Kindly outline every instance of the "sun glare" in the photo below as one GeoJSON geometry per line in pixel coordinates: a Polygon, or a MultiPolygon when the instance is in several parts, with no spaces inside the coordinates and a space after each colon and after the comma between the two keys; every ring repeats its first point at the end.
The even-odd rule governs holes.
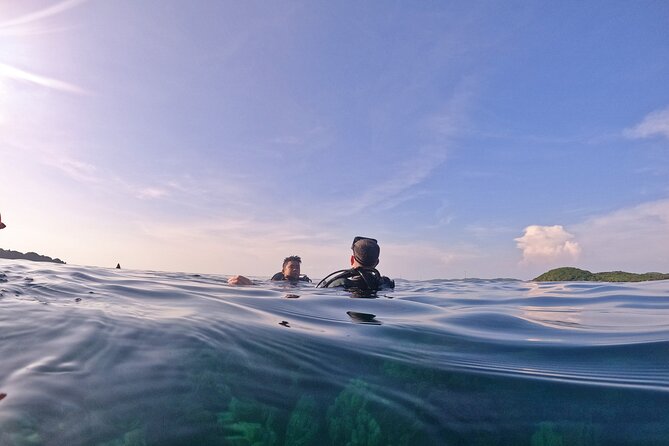
{"type": "Polygon", "coordinates": [[[52,89],[69,93],[81,94],[86,92],[79,87],[68,82],[56,79],[42,73],[36,73],[28,66],[24,66],[26,62],[20,63],[20,59],[24,61],[33,59],[25,54],[20,54],[18,50],[22,39],[50,32],[51,28],[42,21],[46,19],[66,11],[83,2],[83,0],[69,0],[35,11],[25,11],[23,15],[16,17],[0,17],[0,36],[3,36],[0,54],[0,93],[6,94],[9,88],[8,83],[13,82],[21,82],[44,88],[52,89]]]}

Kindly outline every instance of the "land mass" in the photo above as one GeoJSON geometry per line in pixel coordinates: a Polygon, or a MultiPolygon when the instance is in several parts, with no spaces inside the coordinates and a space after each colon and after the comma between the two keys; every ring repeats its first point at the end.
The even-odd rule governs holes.
{"type": "Polygon", "coordinates": [[[5,250],[0,247],[0,258],[7,259],[21,259],[39,262],[48,262],[62,264],[67,263],[57,258],[52,258],[48,256],[41,255],[34,252],[21,253],[21,252],[10,250],[5,250]]]}
{"type": "Polygon", "coordinates": [[[603,272],[593,273],[589,271],[571,267],[561,267],[549,271],[533,279],[533,281],[543,282],[554,281],[586,281],[609,282],[636,282],[658,280],[664,280],[669,279],[669,274],[655,272],[651,272],[640,274],[621,271],[603,272]]]}

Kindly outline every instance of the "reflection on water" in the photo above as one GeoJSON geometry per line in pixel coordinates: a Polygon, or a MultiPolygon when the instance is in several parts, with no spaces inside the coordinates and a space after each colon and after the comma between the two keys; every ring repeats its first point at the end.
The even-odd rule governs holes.
{"type": "Polygon", "coordinates": [[[377,315],[373,314],[356,312],[350,311],[346,312],[353,321],[358,323],[362,323],[379,325],[382,323],[375,319],[377,315]]]}
{"type": "Polygon", "coordinates": [[[544,307],[528,306],[519,308],[522,312],[520,316],[524,319],[540,324],[548,326],[554,326],[578,328],[582,325],[582,317],[583,307],[571,307],[567,306],[559,307],[556,306],[552,307],[548,306],[544,307]]]}
{"type": "Polygon", "coordinates": [[[230,445],[327,444],[405,445],[426,444],[522,445],[668,445],[669,439],[669,282],[602,284],[537,284],[511,280],[398,281],[396,290],[373,299],[358,299],[342,290],[301,285],[289,288],[272,283],[254,287],[230,287],[223,276],[148,272],[0,261],[0,445],[230,445]]]}

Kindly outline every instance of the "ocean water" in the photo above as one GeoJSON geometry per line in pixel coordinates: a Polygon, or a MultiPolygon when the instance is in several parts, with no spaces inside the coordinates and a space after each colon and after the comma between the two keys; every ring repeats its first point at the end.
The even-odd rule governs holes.
{"type": "Polygon", "coordinates": [[[512,280],[467,280],[397,281],[397,288],[374,299],[355,298],[343,291],[270,283],[249,287],[228,287],[225,276],[122,270],[0,260],[0,394],[0,446],[9,445],[451,445],[669,445],[669,281],[622,284],[598,283],[536,283],[512,280]]]}

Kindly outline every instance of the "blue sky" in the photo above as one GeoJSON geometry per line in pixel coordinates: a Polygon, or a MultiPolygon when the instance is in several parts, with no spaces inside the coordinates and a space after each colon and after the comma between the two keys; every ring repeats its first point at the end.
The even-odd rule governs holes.
{"type": "Polygon", "coordinates": [[[0,233],[0,247],[57,256],[73,264],[144,269],[266,276],[276,272],[287,254],[303,255],[303,271],[315,278],[347,265],[351,240],[356,234],[377,237],[382,247],[380,270],[387,275],[412,279],[479,277],[512,277],[528,279],[552,267],[570,265],[592,270],[669,271],[669,26],[669,3],[664,1],[514,2],[298,2],[35,0],[9,1],[0,4],[0,213],[8,227],[0,233]]]}

